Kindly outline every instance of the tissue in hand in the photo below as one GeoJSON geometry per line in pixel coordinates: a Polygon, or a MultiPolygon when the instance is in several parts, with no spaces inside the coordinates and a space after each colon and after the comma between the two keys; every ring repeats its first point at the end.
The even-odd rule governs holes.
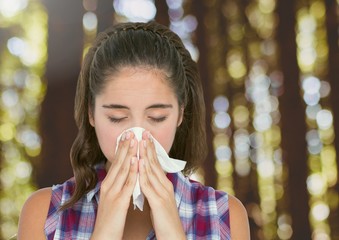
{"type": "MultiPolygon", "coordinates": [[[[155,146],[156,151],[158,160],[164,172],[169,173],[173,173],[178,172],[184,169],[186,162],[181,160],[174,159],[169,157],[166,151],[155,138],[152,137],[153,142],[155,146]]],[[[143,210],[144,200],[144,196],[142,192],[141,191],[139,181],[139,175],[133,192],[133,200],[134,208],[138,207],[141,211],[143,210]]],[[[146,130],[140,127],[136,127],[125,130],[117,139],[117,147],[120,140],[124,132],[129,131],[133,132],[137,141],[143,140],[142,139],[142,133],[146,130]]],[[[138,147],[137,157],[139,158],[139,149],[138,147]]]]}

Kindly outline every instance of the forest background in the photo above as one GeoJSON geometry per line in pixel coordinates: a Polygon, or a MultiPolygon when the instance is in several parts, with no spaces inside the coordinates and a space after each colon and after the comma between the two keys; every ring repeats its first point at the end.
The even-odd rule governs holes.
{"type": "Polygon", "coordinates": [[[204,88],[207,111],[207,131],[209,154],[204,164],[193,177],[206,184],[235,195],[244,203],[249,215],[252,239],[339,239],[339,157],[339,88],[339,0],[118,0],[89,0],[77,1],[57,0],[0,0],[0,239],[7,239],[16,233],[18,216],[23,203],[33,190],[66,181],[72,174],[69,158],[69,150],[77,132],[73,117],[73,105],[76,83],[83,56],[97,33],[117,22],[155,20],[169,27],[180,36],[198,64],[204,88]]]}

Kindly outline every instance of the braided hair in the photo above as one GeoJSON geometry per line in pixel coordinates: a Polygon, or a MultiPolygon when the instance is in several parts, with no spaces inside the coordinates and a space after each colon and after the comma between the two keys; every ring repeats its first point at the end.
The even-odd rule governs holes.
{"type": "Polygon", "coordinates": [[[147,23],[120,23],[98,34],[97,38],[85,56],[78,80],[75,99],[75,119],[78,129],[78,134],[72,146],[71,153],[71,161],[76,184],[75,191],[70,200],[60,209],[65,209],[71,206],[76,202],[86,193],[95,187],[97,180],[94,165],[107,160],[101,150],[94,130],[89,121],[89,114],[94,108],[96,96],[104,89],[108,77],[116,73],[123,67],[149,67],[163,70],[166,74],[169,84],[173,89],[180,107],[184,108],[183,120],[177,130],[173,144],[169,153],[170,157],[187,161],[183,174],[189,175],[197,168],[206,155],[205,108],[201,83],[196,63],[192,59],[189,53],[178,36],[168,28],[151,20],[147,23]]]}

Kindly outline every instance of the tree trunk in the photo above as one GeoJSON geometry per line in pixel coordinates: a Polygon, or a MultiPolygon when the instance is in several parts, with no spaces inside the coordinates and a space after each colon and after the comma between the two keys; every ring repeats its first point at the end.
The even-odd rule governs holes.
{"type": "Polygon", "coordinates": [[[215,167],[215,160],[213,144],[213,135],[211,126],[212,120],[212,105],[211,86],[211,82],[208,61],[207,63],[208,55],[208,45],[207,36],[204,24],[205,14],[207,10],[203,2],[196,2],[191,5],[193,14],[197,17],[198,25],[196,31],[196,44],[199,50],[199,55],[198,66],[202,82],[204,93],[206,108],[206,128],[207,140],[208,154],[203,166],[205,174],[204,178],[205,180],[205,184],[209,186],[216,187],[217,183],[217,173],[215,167]]]}
{"type": "Polygon", "coordinates": [[[169,26],[170,24],[169,16],[168,11],[168,6],[166,2],[166,0],[158,0],[154,1],[157,10],[156,14],[155,19],[157,22],[166,26],[169,26]]]}
{"type": "MultiPolygon", "coordinates": [[[[328,63],[328,79],[331,85],[331,93],[330,98],[332,109],[334,121],[334,126],[335,138],[334,143],[336,151],[337,173],[339,173],[339,112],[339,108],[338,104],[339,100],[339,70],[338,66],[339,60],[338,35],[338,18],[336,10],[337,8],[337,2],[334,0],[325,0],[326,8],[326,19],[327,41],[329,50],[328,63]]],[[[339,219],[339,209],[338,207],[330,214],[331,234],[332,239],[339,239],[339,230],[337,226],[339,219]]],[[[339,178],[335,187],[337,194],[339,191],[339,178]]]]}
{"type": "Polygon", "coordinates": [[[98,25],[97,30],[98,28],[98,33],[113,25],[114,21],[114,10],[112,0],[100,0],[99,2],[98,0],[97,13],[98,21],[98,25]]]}
{"type": "Polygon", "coordinates": [[[71,146],[75,138],[77,131],[73,117],[74,107],[74,97],[77,80],[79,73],[83,47],[83,28],[82,23],[83,9],[81,1],[72,1],[62,0],[54,1],[50,0],[45,2],[49,17],[48,26],[48,59],[46,69],[45,78],[47,82],[47,91],[43,104],[42,102],[41,118],[42,148],[41,161],[37,169],[37,183],[40,188],[64,181],[73,175],[69,156],[71,146]]]}
{"type": "Polygon", "coordinates": [[[309,221],[309,200],[306,186],[307,170],[307,156],[306,149],[307,149],[305,137],[306,133],[305,112],[300,94],[299,77],[299,71],[296,54],[296,37],[295,28],[296,24],[295,13],[295,0],[284,0],[282,1],[277,1],[277,9],[279,20],[277,35],[280,48],[280,64],[284,78],[284,91],[280,99],[283,159],[287,163],[288,175],[287,189],[286,193],[289,198],[289,204],[292,221],[292,226],[293,232],[292,239],[311,239],[311,233],[309,221]]]}

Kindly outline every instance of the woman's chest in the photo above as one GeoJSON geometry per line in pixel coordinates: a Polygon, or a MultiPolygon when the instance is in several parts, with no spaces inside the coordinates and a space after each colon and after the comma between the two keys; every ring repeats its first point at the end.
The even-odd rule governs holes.
{"type": "MultiPolygon", "coordinates": [[[[123,239],[134,240],[144,240],[153,235],[154,235],[153,230],[153,228],[151,220],[149,213],[143,212],[145,213],[135,212],[131,214],[128,214],[126,219],[124,231],[123,239]]],[[[137,211],[139,210],[134,210],[137,211]]]]}

